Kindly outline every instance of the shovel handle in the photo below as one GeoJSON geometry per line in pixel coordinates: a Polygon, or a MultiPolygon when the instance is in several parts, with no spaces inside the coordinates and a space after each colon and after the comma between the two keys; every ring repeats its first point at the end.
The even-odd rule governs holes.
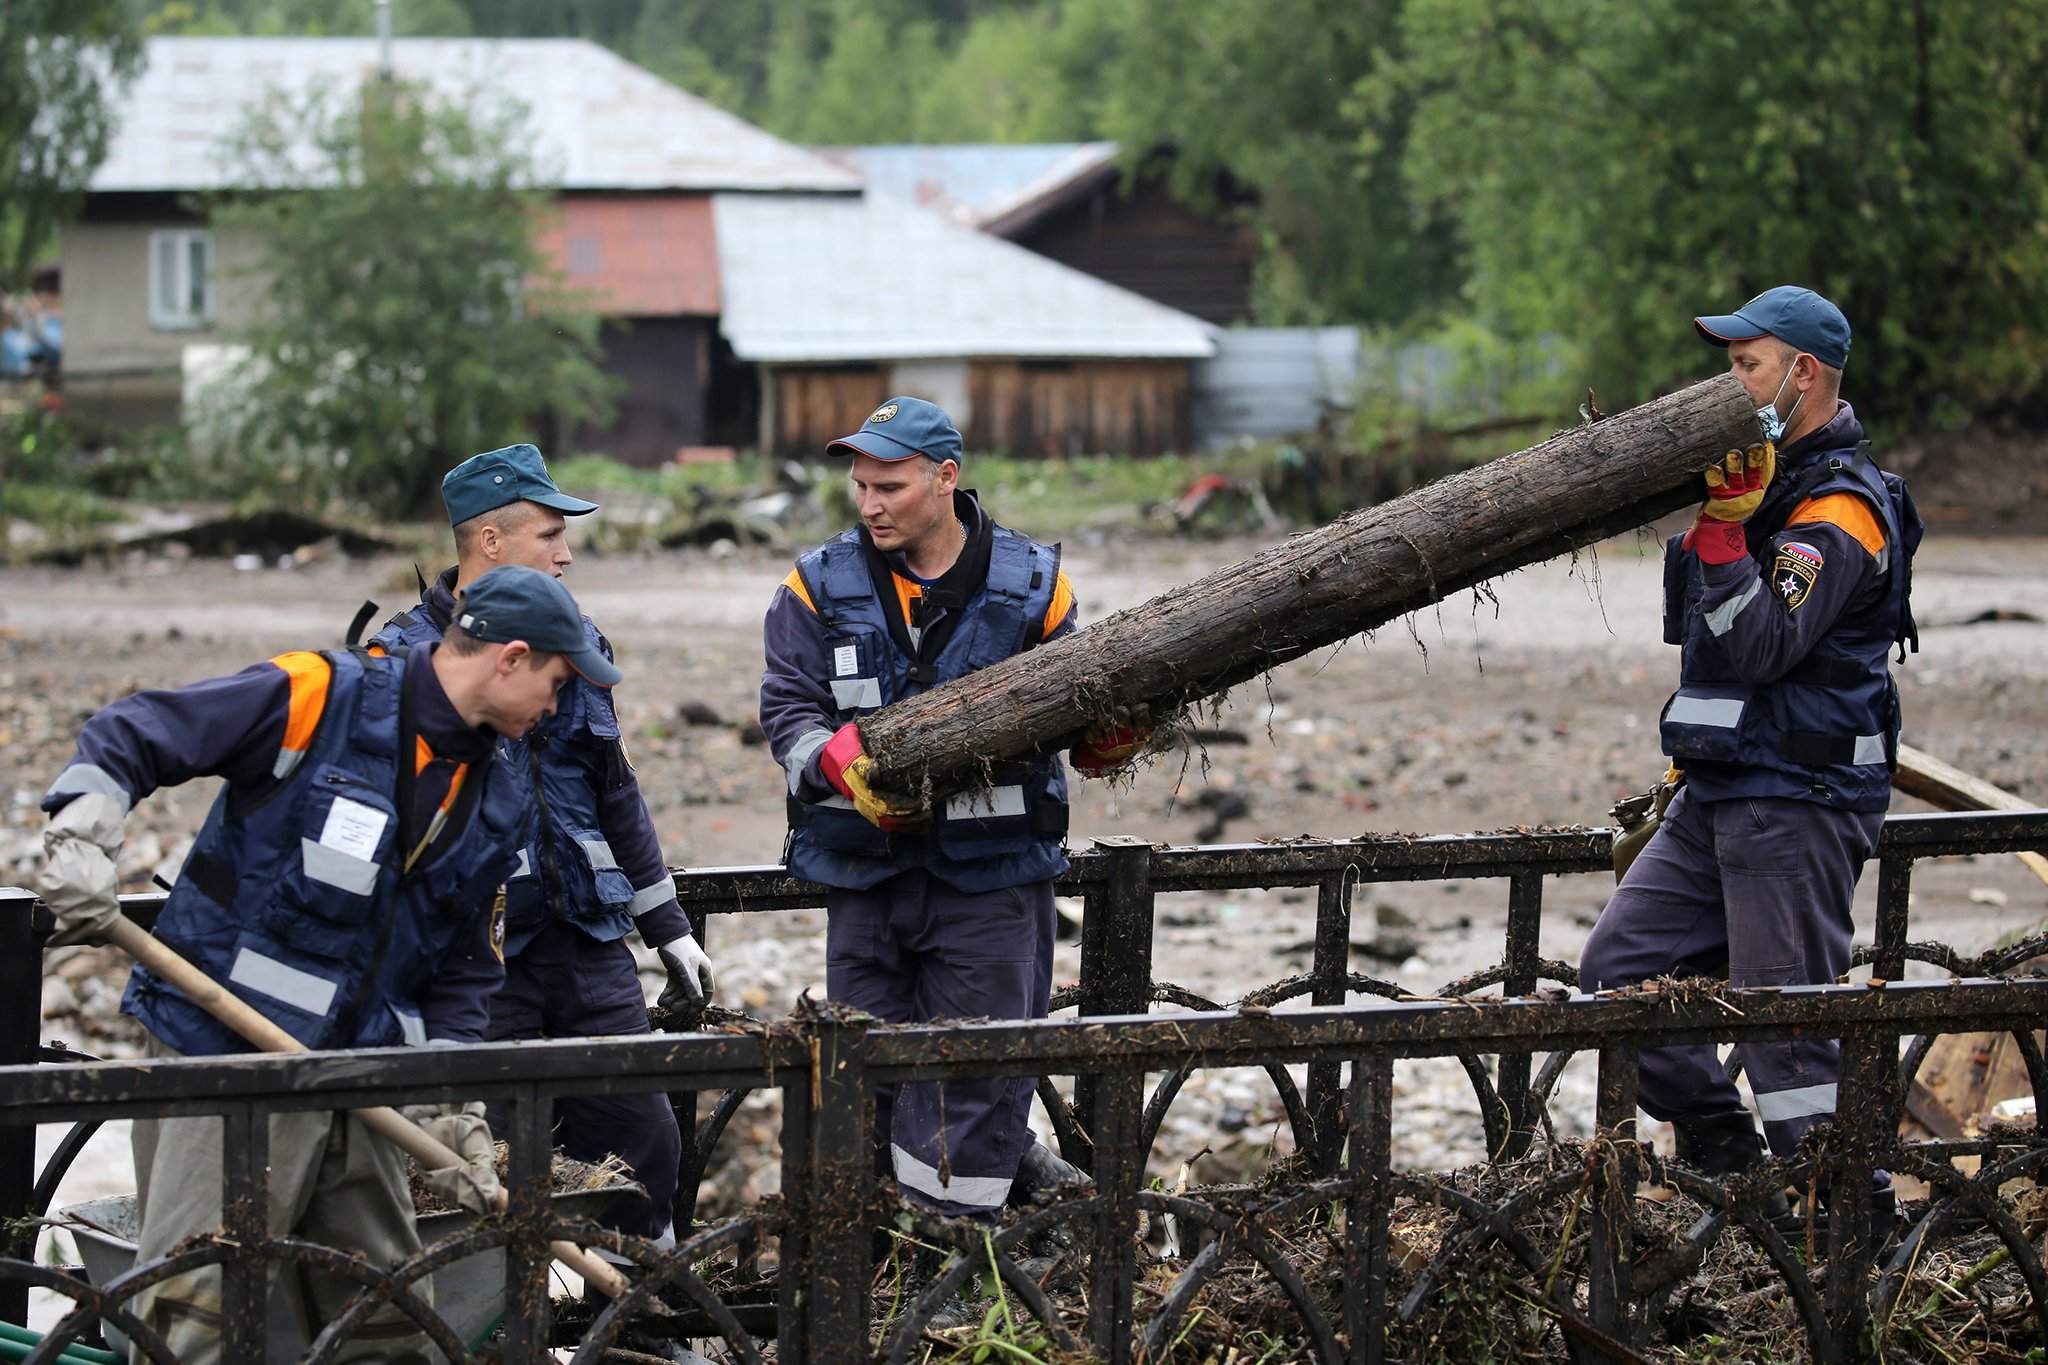
{"type": "MultiPolygon", "coordinates": [[[[302,1053],[305,1046],[127,917],[119,915],[107,931],[108,941],[133,957],[260,1051],[272,1053],[302,1053]]],[[[367,1125],[419,1162],[424,1169],[443,1169],[464,1164],[459,1154],[387,1105],[351,1111],[367,1125]]],[[[549,1243],[552,1256],[612,1299],[620,1298],[629,1287],[621,1272],[604,1260],[564,1240],[549,1243]]],[[[508,1196],[501,1187],[496,1198],[499,1210],[506,1207],[508,1196]]]]}

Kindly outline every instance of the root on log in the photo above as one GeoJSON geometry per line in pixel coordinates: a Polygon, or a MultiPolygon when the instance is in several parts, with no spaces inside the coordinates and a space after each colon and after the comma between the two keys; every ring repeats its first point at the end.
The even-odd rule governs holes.
{"type": "Polygon", "coordinates": [[[883,708],[859,723],[866,750],[875,758],[877,786],[940,795],[978,785],[989,762],[1045,751],[1070,741],[1092,721],[1142,701],[1162,715],[1488,579],[1631,529],[1701,498],[1700,472],[1723,451],[1759,439],[1753,406],[1737,380],[1723,375],[1361,510],[1093,624],[1070,637],[883,708]]]}

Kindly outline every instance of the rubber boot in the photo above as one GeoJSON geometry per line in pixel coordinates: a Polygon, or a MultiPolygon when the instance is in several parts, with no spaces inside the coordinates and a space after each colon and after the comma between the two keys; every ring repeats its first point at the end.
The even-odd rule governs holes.
{"type": "MultiPolygon", "coordinates": [[[[1702,1174],[1718,1178],[1744,1175],[1766,1163],[1764,1143],[1747,1112],[1673,1121],[1678,1159],[1702,1174]]],[[[1766,1193],[1760,1210],[1767,1219],[1779,1219],[1790,1213],[1790,1202],[1781,1188],[1766,1193]]]]}

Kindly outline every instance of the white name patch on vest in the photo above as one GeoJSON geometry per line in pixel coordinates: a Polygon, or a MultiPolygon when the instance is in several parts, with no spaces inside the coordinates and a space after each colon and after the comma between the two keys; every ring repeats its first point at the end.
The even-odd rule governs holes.
{"type": "Polygon", "coordinates": [[[328,813],[319,840],[321,845],[366,861],[374,861],[380,838],[389,817],[385,812],[346,798],[337,798],[328,813]]]}
{"type": "Polygon", "coordinates": [[[834,660],[835,676],[848,677],[858,675],[858,652],[856,646],[850,644],[836,647],[834,651],[834,660]]]}

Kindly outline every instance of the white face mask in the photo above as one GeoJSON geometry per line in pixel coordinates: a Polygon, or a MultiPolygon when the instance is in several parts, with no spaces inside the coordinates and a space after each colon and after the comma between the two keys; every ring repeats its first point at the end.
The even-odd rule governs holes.
{"type": "Polygon", "coordinates": [[[1797,398],[1791,413],[1780,418],[1776,405],[1796,366],[1799,357],[1795,356],[1770,403],[1756,412],[1757,419],[1765,439],[1775,445],[1780,441],[1796,415],[1804,396],[1802,391],[1797,398]]]}

